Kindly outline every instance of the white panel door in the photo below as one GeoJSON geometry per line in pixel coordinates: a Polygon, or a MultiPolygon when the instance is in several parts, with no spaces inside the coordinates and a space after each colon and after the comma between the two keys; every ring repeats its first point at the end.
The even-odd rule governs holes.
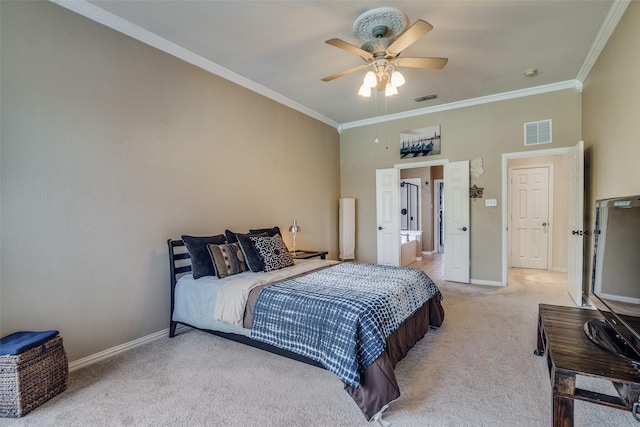
{"type": "Polygon", "coordinates": [[[511,238],[510,251],[511,256],[510,263],[511,267],[539,269],[548,269],[549,225],[549,167],[533,167],[531,168],[515,168],[510,170],[510,177],[511,195],[510,199],[511,215],[511,227],[510,234],[511,238]]]}
{"type": "Polygon", "coordinates": [[[444,280],[451,281],[469,283],[470,275],[470,251],[469,190],[469,161],[464,161],[444,164],[444,210],[445,214],[444,225],[444,280]]]}
{"type": "Polygon", "coordinates": [[[570,233],[569,238],[568,271],[568,292],[577,306],[582,306],[583,284],[583,255],[584,245],[583,226],[584,204],[584,170],[583,141],[580,141],[577,145],[572,148],[568,156],[569,164],[569,183],[568,196],[569,198],[568,229],[570,233]]]}
{"type": "Polygon", "coordinates": [[[376,170],[376,202],[377,224],[377,263],[385,265],[400,266],[400,240],[399,171],[394,168],[376,170]]]}

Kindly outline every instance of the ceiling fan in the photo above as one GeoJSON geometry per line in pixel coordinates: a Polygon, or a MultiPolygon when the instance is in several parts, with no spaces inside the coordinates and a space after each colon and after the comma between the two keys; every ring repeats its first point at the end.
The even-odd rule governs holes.
{"type": "Polygon", "coordinates": [[[365,96],[370,96],[371,89],[375,87],[379,90],[384,89],[387,96],[397,93],[397,87],[404,84],[404,78],[396,67],[405,67],[431,69],[442,69],[448,62],[448,58],[418,57],[400,57],[401,52],[425,35],[433,28],[430,24],[423,20],[418,20],[405,31],[407,25],[409,21],[407,15],[395,8],[384,7],[371,10],[360,15],[354,22],[354,32],[356,36],[366,41],[361,48],[337,38],[329,39],[326,43],[358,55],[364,60],[365,64],[322,78],[322,80],[327,82],[363,69],[370,68],[360,89],[359,94],[365,96]]]}

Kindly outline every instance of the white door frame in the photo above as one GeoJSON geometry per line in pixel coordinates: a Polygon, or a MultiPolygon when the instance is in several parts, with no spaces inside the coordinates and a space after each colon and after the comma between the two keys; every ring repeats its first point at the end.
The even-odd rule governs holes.
{"type": "Polygon", "coordinates": [[[440,184],[444,182],[444,179],[432,179],[433,189],[433,249],[433,253],[440,253],[440,247],[441,249],[440,240],[440,231],[439,204],[437,204],[441,196],[440,184]]]}
{"type": "Polygon", "coordinates": [[[508,202],[508,181],[509,177],[508,170],[508,160],[513,159],[560,155],[569,155],[574,146],[558,148],[509,153],[503,153],[502,156],[502,238],[502,284],[507,286],[508,270],[508,202]]]}

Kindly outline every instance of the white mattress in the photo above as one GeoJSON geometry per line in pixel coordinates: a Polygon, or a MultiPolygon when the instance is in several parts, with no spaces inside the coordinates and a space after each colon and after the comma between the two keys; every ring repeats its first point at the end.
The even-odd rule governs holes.
{"type": "Polygon", "coordinates": [[[218,292],[223,283],[245,277],[253,277],[257,280],[265,280],[269,282],[274,282],[308,271],[328,265],[337,263],[337,261],[316,259],[308,260],[295,260],[295,266],[269,272],[262,272],[256,273],[248,271],[221,279],[213,276],[206,276],[195,280],[191,274],[186,274],[179,278],[176,284],[174,298],[174,309],[172,317],[173,321],[182,322],[198,328],[245,335],[250,336],[250,330],[223,322],[214,320],[214,309],[218,292]]]}

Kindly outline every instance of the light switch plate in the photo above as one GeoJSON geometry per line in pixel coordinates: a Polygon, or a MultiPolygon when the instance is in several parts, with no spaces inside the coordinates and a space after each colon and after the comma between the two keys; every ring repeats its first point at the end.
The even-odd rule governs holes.
{"type": "Polygon", "coordinates": [[[493,207],[497,206],[497,199],[485,199],[485,206],[489,206],[493,207]]]}

